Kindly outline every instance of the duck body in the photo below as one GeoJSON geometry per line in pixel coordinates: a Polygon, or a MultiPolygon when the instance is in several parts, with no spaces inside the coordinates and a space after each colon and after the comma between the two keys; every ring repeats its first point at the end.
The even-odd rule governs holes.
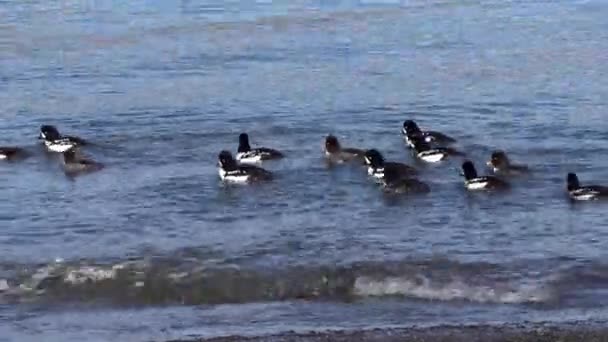
{"type": "Polygon", "coordinates": [[[104,168],[104,165],[100,163],[82,156],[79,153],[74,147],[63,152],[63,163],[65,172],[70,174],[87,173],[98,171],[104,168]]]}
{"type": "Polygon", "coordinates": [[[454,143],[457,141],[455,139],[447,135],[440,132],[434,131],[422,131],[417,124],[417,123],[412,120],[407,120],[403,123],[402,132],[403,136],[406,143],[409,147],[414,148],[414,140],[421,140],[425,142],[431,144],[444,145],[449,145],[454,143]]]}
{"type": "Polygon", "coordinates": [[[492,176],[478,176],[478,175],[473,163],[469,161],[465,161],[462,166],[463,172],[465,179],[465,188],[469,190],[475,191],[482,190],[504,190],[510,188],[510,184],[496,177],[492,176]]]}
{"type": "Polygon", "coordinates": [[[504,151],[499,150],[492,152],[490,160],[486,163],[492,170],[495,174],[507,176],[518,176],[528,174],[530,171],[527,166],[523,165],[512,164],[510,160],[504,151]]]}
{"type": "Polygon", "coordinates": [[[332,135],[328,135],[325,140],[325,155],[329,161],[333,162],[340,163],[346,162],[354,160],[362,159],[365,153],[365,151],[361,149],[353,148],[343,148],[340,143],[338,139],[332,135]]]}
{"type": "Polygon", "coordinates": [[[0,160],[4,160],[11,161],[27,158],[29,154],[25,149],[17,147],[0,147],[0,160]]]}
{"type": "Polygon", "coordinates": [[[268,160],[279,159],[283,158],[284,156],[282,153],[275,149],[260,147],[262,148],[251,148],[248,135],[246,133],[242,133],[239,137],[239,145],[238,150],[236,156],[236,160],[241,163],[249,163],[253,164],[268,160]]]}
{"type": "Polygon", "coordinates": [[[389,168],[385,169],[384,176],[382,180],[383,190],[388,193],[398,194],[425,193],[430,192],[430,187],[425,183],[417,179],[413,178],[405,178],[393,169],[389,168]]]}
{"type": "Polygon", "coordinates": [[[374,149],[366,150],[364,157],[365,164],[368,166],[368,174],[378,179],[384,178],[386,171],[400,178],[406,178],[417,174],[417,170],[410,166],[402,163],[394,162],[386,162],[380,152],[374,149]]]}
{"type": "Polygon", "coordinates": [[[573,173],[569,173],[567,177],[567,189],[569,197],[573,200],[578,201],[584,201],[602,199],[608,199],[608,187],[604,186],[593,185],[581,186],[578,179],[577,175],[573,173]]]}
{"type": "Polygon", "coordinates": [[[219,176],[222,181],[238,183],[246,183],[250,182],[272,180],[272,173],[262,168],[252,165],[239,165],[230,152],[226,151],[221,151],[218,157],[218,172],[219,176]]]}
{"type": "Polygon", "coordinates": [[[412,147],[417,158],[425,162],[430,163],[436,163],[444,160],[450,156],[463,156],[465,154],[453,148],[445,147],[432,147],[431,144],[419,136],[413,136],[410,140],[412,147]]]}
{"type": "Polygon", "coordinates": [[[47,125],[43,125],[40,129],[39,139],[43,140],[44,144],[48,151],[60,153],[66,152],[75,147],[84,146],[88,144],[84,139],[74,136],[64,136],[60,134],[58,130],[55,126],[47,125]]]}

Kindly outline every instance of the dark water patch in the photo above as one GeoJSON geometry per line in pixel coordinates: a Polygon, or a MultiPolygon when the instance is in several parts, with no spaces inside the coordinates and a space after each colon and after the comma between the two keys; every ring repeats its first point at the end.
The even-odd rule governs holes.
{"type": "Polygon", "coordinates": [[[463,342],[476,341],[499,342],[515,341],[528,342],[553,342],[604,341],[608,339],[608,329],[604,328],[605,321],[600,320],[593,322],[568,322],[560,325],[553,323],[536,323],[481,325],[441,325],[409,328],[389,327],[370,329],[360,329],[342,330],[338,329],[309,331],[290,331],[260,336],[240,335],[206,338],[198,338],[194,336],[188,336],[171,342],[206,342],[224,342],[241,341],[252,342],[256,341],[283,342],[289,341],[302,342],[340,341],[349,342],[380,342],[435,342],[444,341],[463,342]]]}

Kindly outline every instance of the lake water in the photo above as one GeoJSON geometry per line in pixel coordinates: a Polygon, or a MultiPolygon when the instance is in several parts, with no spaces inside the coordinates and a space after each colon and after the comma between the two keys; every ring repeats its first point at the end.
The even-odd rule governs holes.
{"type": "Polygon", "coordinates": [[[608,320],[608,205],[600,202],[572,205],[564,195],[566,172],[577,171],[582,180],[608,183],[608,106],[607,99],[608,3],[601,1],[350,1],[344,0],[252,1],[7,1],[0,2],[0,145],[26,146],[35,155],[20,163],[0,163],[0,341],[142,341],[241,334],[256,335],[293,330],[353,329],[396,326],[544,321],[608,320]],[[494,148],[506,149],[514,160],[531,166],[532,176],[512,180],[513,190],[504,194],[471,194],[464,191],[457,158],[433,167],[415,163],[399,135],[405,118],[452,135],[480,169],[494,148]],[[328,168],[322,158],[323,137],[332,132],[348,146],[380,149],[388,159],[414,164],[433,191],[427,196],[386,197],[359,165],[328,168]],[[276,147],[288,158],[263,165],[277,175],[272,183],[247,186],[222,186],[216,171],[217,153],[224,148],[235,152],[240,131],[248,131],[254,145],[276,147]],[[77,134],[96,143],[85,152],[106,165],[104,171],[72,179],[65,176],[56,157],[43,153],[36,139],[41,124],[54,124],[67,134],[77,134]]]}

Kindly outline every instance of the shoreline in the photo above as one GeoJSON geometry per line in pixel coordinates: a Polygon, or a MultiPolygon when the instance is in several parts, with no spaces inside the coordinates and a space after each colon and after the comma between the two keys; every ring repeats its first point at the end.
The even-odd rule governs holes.
{"type": "Polygon", "coordinates": [[[608,342],[608,324],[590,324],[586,322],[561,324],[549,323],[541,324],[535,323],[525,324],[483,325],[451,326],[437,326],[425,328],[378,328],[366,330],[333,330],[314,332],[288,332],[259,336],[230,336],[206,338],[179,339],[168,342],[233,342],[237,341],[256,342],[260,341],[277,342],[297,341],[302,342],[325,342],[329,341],[348,342],[476,342],[593,342],[608,342]]]}

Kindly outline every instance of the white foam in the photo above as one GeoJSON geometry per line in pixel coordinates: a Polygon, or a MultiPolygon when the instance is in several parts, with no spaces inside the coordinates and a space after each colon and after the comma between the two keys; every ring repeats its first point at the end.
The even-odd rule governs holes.
{"type": "Polygon", "coordinates": [[[384,176],[384,169],[382,168],[375,169],[371,167],[368,167],[368,174],[378,179],[382,179],[384,176]]]}
{"type": "Polygon", "coordinates": [[[10,289],[10,287],[6,279],[0,279],[0,292],[2,292],[6,291],[10,289]]]}
{"type": "Polygon", "coordinates": [[[8,158],[7,155],[0,153],[0,160],[4,160],[8,158]]]}
{"type": "Polygon", "coordinates": [[[429,163],[434,163],[438,162],[442,160],[446,157],[446,154],[439,152],[433,151],[429,151],[427,152],[422,152],[418,154],[418,157],[422,160],[429,163]]]}
{"type": "Polygon", "coordinates": [[[465,185],[466,185],[467,189],[472,190],[482,190],[486,188],[488,184],[488,182],[486,181],[482,181],[478,179],[474,179],[470,181],[467,181],[465,185]]]}
{"type": "Polygon", "coordinates": [[[544,302],[548,300],[550,296],[548,291],[532,286],[524,286],[497,288],[487,286],[471,285],[465,283],[461,281],[452,281],[448,283],[434,285],[429,279],[422,277],[418,277],[418,279],[410,279],[406,277],[389,277],[379,280],[368,277],[360,277],[355,280],[354,288],[355,294],[359,296],[391,296],[398,295],[424,299],[448,301],[457,300],[465,300],[482,303],[500,303],[511,304],[537,302],[544,302]]]}
{"type": "Polygon", "coordinates": [[[245,152],[243,153],[238,153],[236,154],[236,158],[240,163],[249,164],[256,164],[261,162],[262,160],[262,155],[260,154],[253,154],[249,152],[245,152]]]}
{"type": "Polygon", "coordinates": [[[590,191],[586,189],[578,189],[580,190],[575,190],[571,192],[570,193],[571,198],[575,200],[581,201],[585,201],[592,200],[596,199],[599,194],[599,192],[595,191],[590,191]]]}
{"type": "Polygon", "coordinates": [[[81,284],[89,282],[96,282],[104,280],[116,278],[117,270],[113,268],[109,269],[99,268],[101,267],[85,266],[79,268],[71,270],[67,272],[64,278],[64,282],[72,284],[81,284]]]}
{"type": "Polygon", "coordinates": [[[67,151],[73,147],[74,147],[74,143],[64,142],[57,142],[45,141],[45,144],[48,150],[55,152],[62,153],[67,151]]]}

